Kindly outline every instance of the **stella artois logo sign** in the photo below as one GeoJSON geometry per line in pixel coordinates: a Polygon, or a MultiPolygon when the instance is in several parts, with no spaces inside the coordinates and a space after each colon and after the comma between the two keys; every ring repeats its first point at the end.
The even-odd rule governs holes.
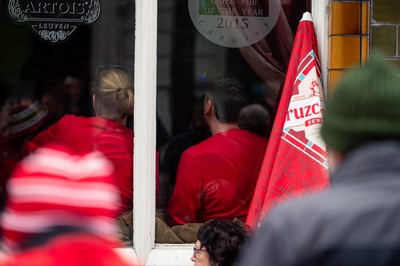
{"type": "Polygon", "coordinates": [[[322,88],[321,81],[321,74],[318,59],[312,50],[303,60],[298,67],[299,73],[294,83],[293,92],[290,102],[289,107],[282,134],[282,139],[302,152],[315,161],[322,165],[327,169],[328,167],[326,160],[326,146],[320,135],[320,130],[322,123],[322,115],[325,109],[323,95],[325,94],[318,89],[322,88]]]}
{"type": "Polygon", "coordinates": [[[98,19],[100,12],[100,5],[99,0],[61,0],[57,1],[45,0],[40,0],[36,1],[30,0],[8,0],[8,13],[12,20],[17,23],[26,23],[38,37],[47,42],[55,44],[56,43],[65,41],[76,31],[80,24],[90,24],[98,19]]]}

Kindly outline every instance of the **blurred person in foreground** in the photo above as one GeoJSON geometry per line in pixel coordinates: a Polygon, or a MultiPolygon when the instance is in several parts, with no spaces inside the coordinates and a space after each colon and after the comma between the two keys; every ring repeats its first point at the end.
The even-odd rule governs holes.
{"type": "Polygon", "coordinates": [[[180,158],[174,191],[167,208],[167,213],[170,218],[169,222],[171,226],[189,223],[203,223],[213,218],[233,220],[235,218],[245,221],[249,206],[252,199],[259,172],[267,144],[267,139],[259,136],[249,131],[239,128],[238,117],[241,110],[247,103],[247,94],[245,88],[236,78],[227,77],[219,80],[206,90],[203,110],[204,116],[212,136],[201,142],[185,150],[180,158]]]}
{"type": "Polygon", "coordinates": [[[400,110],[400,79],[392,66],[382,58],[374,56],[362,67],[347,74],[339,83],[328,102],[321,130],[321,134],[327,145],[332,187],[328,190],[316,195],[293,200],[277,206],[264,221],[246,255],[242,260],[241,265],[270,265],[279,266],[304,265],[333,266],[400,265],[400,110]]]}
{"type": "Polygon", "coordinates": [[[91,152],[80,156],[61,145],[51,144],[38,149],[18,164],[7,185],[8,191],[7,206],[1,217],[2,241],[2,248],[8,258],[4,259],[0,264],[5,266],[22,265],[54,266],[73,265],[89,266],[94,265],[127,265],[112,248],[119,246],[115,238],[115,228],[113,218],[119,207],[119,192],[115,184],[113,164],[99,152],[91,152]]]}
{"type": "Polygon", "coordinates": [[[196,241],[191,260],[195,263],[194,266],[230,266],[235,265],[237,257],[242,253],[245,247],[249,232],[243,223],[237,220],[232,222],[232,221],[213,219],[201,226],[197,234],[197,241],[196,241]]]}
{"type": "MultiPolygon", "coordinates": [[[[94,117],[87,117],[72,115],[65,115],[56,123],[45,131],[36,136],[29,144],[29,150],[31,151],[47,143],[55,142],[63,144],[69,147],[75,152],[79,154],[97,150],[101,152],[113,163],[116,170],[116,174],[117,184],[121,194],[121,207],[118,216],[133,209],[133,144],[134,134],[131,128],[126,127],[128,115],[133,114],[134,97],[132,80],[126,72],[117,68],[109,67],[99,73],[95,81],[92,85],[92,97],[93,106],[96,116],[94,117]]],[[[158,177],[158,168],[156,171],[158,177]]]]}

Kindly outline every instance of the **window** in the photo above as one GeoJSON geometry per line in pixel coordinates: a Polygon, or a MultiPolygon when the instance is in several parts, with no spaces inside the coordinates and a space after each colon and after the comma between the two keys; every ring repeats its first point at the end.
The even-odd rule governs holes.
{"type": "MultiPolygon", "coordinates": [[[[194,176],[189,177],[196,183],[207,179],[199,190],[186,183],[185,191],[192,189],[191,195],[182,193],[178,197],[183,199],[179,202],[175,200],[176,188],[171,202],[169,200],[174,187],[179,159],[184,150],[209,137],[206,121],[201,122],[204,90],[222,76],[232,76],[242,82],[249,96],[249,103],[258,103],[272,114],[277,106],[277,98],[284,81],[295,33],[299,22],[304,12],[310,10],[310,1],[267,1],[263,0],[239,1],[189,0],[191,1],[158,1],[157,92],[157,128],[156,143],[161,155],[160,173],[161,179],[159,208],[163,209],[167,205],[174,223],[194,223],[205,222],[209,217],[245,219],[259,172],[251,170],[260,166],[265,150],[263,144],[248,150],[241,160],[230,159],[230,169],[238,165],[237,171],[221,171],[217,177],[215,173],[226,160],[226,156],[211,172],[206,170],[212,162],[203,167],[208,174],[201,180],[194,176]],[[226,200],[229,193],[215,193],[205,189],[210,186],[215,187],[221,192],[222,187],[221,182],[237,193],[230,200],[226,200]],[[240,165],[244,161],[252,156],[251,165],[240,165]],[[240,183],[244,177],[247,181],[245,185],[237,187],[235,182],[240,183]],[[200,203],[200,197],[205,197],[201,202],[201,210],[195,216],[200,203]],[[216,203],[209,198],[218,198],[219,207],[215,207],[216,203]],[[245,172],[247,176],[239,176],[234,174],[245,172]],[[199,118],[194,123],[192,117],[199,118]],[[167,143],[166,134],[171,141],[167,143]]],[[[247,137],[246,149],[255,143],[256,138],[240,133],[240,138],[247,137]]],[[[224,155],[219,151],[217,158],[224,155]]],[[[263,137],[267,138],[267,128],[263,137]]],[[[185,176],[189,176],[189,170],[185,176]]]]}
{"type": "MultiPolygon", "coordinates": [[[[178,118],[190,113],[194,103],[193,97],[201,95],[201,90],[203,74],[206,73],[207,81],[211,81],[220,74],[239,74],[232,72],[245,69],[244,73],[251,76],[250,81],[262,81],[260,77],[250,70],[237,48],[230,48],[218,46],[208,40],[198,32],[190,18],[188,12],[187,2],[175,3],[168,1],[158,1],[158,5],[151,2],[141,3],[137,2],[136,66],[135,87],[143,92],[136,91],[136,97],[141,100],[135,104],[135,122],[141,120],[135,124],[136,133],[135,140],[141,142],[134,147],[143,152],[151,151],[156,143],[155,126],[156,120],[151,117],[158,115],[170,135],[175,135],[181,131],[180,126],[187,126],[187,122],[176,122],[176,120],[184,121],[188,118],[178,118]],[[172,89],[180,93],[171,96],[172,89]],[[149,131],[140,134],[138,128],[149,131]],[[157,111],[153,110],[151,106],[157,106],[157,111]],[[154,98],[157,89],[157,102],[154,98]],[[155,24],[159,26],[155,33],[155,24]],[[168,110],[176,110],[176,114],[168,110]],[[157,40],[158,46],[153,46],[157,40]],[[157,12],[157,21],[154,17],[157,12]],[[138,97],[139,93],[145,95],[138,97]],[[184,109],[178,113],[179,108],[184,109]],[[148,121],[146,125],[141,123],[148,121]],[[214,71],[209,71],[210,67],[214,71]]],[[[146,204],[135,204],[135,250],[140,257],[146,257],[151,250],[150,259],[158,255],[165,248],[172,249],[170,245],[155,244],[157,248],[152,250],[154,244],[155,232],[153,227],[154,217],[153,209],[155,202],[152,192],[154,192],[154,183],[148,183],[154,178],[148,178],[144,180],[134,180],[141,183],[140,195],[135,193],[135,199],[142,203],[149,202],[154,205],[146,204]]],[[[144,155],[139,158],[135,158],[135,165],[144,166],[139,170],[149,174],[152,164],[144,155]]],[[[190,250],[183,245],[173,246],[178,251],[187,250],[187,257],[185,261],[189,264],[190,250]]],[[[318,10],[325,10],[323,3],[318,10]]],[[[323,33],[324,23],[320,25],[323,33]]],[[[140,185],[135,182],[135,189],[140,185]]],[[[162,180],[160,184],[166,184],[162,180]]]]}
{"type": "MultiPolygon", "coordinates": [[[[245,58],[246,50],[217,45],[202,35],[192,22],[187,9],[187,3],[192,1],[168,1],[100,0],[101,11],[98,18],[91,23],[81,23],[64,41],[51,44],[51,38],[44,41],[29,23],[14,24],[8,16],[8,1],[0,1],[0,59],[0,80],[10,88],[9,93],[30,97],[33,90],[24,89],[35,84],[31,82],[21,83],[20,72],[27,59],[32,56],[41,59],[49,59],[43,62],[51,70],[57,70],[57,77],[65,83],[74,81],[66,77],[80,77],[85,92],[78,106],[82,115],[92,115],[88,88],[96,73],[95,69],[100,65],[118,64],[128,66],[134,75],[135,89],[134,126],[135,130],[134,165],[134,176],[143,178],[134,178],[135,191],[134,196],[134,248],[120,250],[131,259],[137,256],[150,265],[191,265],[190,259],[192,245],[172,245],[155,243],[154,211],[156,207],[155,193],[156,187],[154,168],[156,159],[154,148],[159,145],[161,155],[164,146],[157,142],[157,129],[163,124],[170,137],[174,136],[185,130],[189,124],[187,116],[194,106],[196,97],[200,97],[202,86],[221,75],[228,74],[236,76],[243,81],[253,95],[253,101],[257,101],[259,92],[274,104],[277,94],[268,94],[273,87],[276,93],[280,83],[267,83],[259,71],[254,70],[255,65],[251,65],[245,58]]],[[[313,0],[312,7],[317,33],[320,39],[322,62],[326,62],[325,9],[327,1],[313,0]]],[[[165,188],[165,179],[161,181],[160,196],[167,198],[169,191],[165,188]]],[[[294,30],[300,17],[294,15],[290,24],[294,30]]],[[[284,78],[285,67],[283,63],[280,78],[284,78]]],[[[308,1],[291,1],[304,4],[308,1]]],[[[240,21],[245,28],[247,21],[240,21]]],[[[44,68],[33,67],[34,71],[44,68]]],[[[218,23],[229,23],[223,20],[218,23]]],[[[34,72],[30,74],[43,74],[34,72]]]]}
{"type": "MultiPolygon", "coordinates": [[[[20,1],[0,1],[0,107],[1,111],[0,126],[0,205],[4,205],[4,184],[14,165],[26,155],[25,143],[41,131],[59,121],[64,115],[71,114],[78,116],[89,117],[95,116],[92,106],[91,83],[101,71],[112,65],[125,72],[133,78],[135,19],[135,0],[121,0],[115,1],[107,0],[75,1],[71,0],[57,1],[20,1]],[[30,115],[25,117],[24,110],[30,115]]],[[[123,170],[128,189],[124,193],[124,208],[131,210],[133,205],[132,190],[132,168],[133,162],[132,145],[123,146],[125,161],[121,163],[123,170]]],[[[133,133],[127,128],[132,128],[132,113],[126,117],[128,122],[114,123],[124,132],[129,132],[124,138],[130,145],[133,141],[133,133]]],[[[76,148],[78,152],[86,152],[91,149],[100,149],[98,144],[80,143],[74,146],[66,140],[59,139],[72,149],[76,148]]],[[[83,139],[82,129],[75,124],[68,127],[65,131],[76,134],[77,139],[83,139]]],[[[99,128],[110,130],[109,126],[101,127],[97,125],[86,131],[90,137],[99,128]]],[[[114,147],[118,146],[114,140],[114,147]]]]}
{"type": "Polygon", "coordinates": [[[383,53],[390,62],[392,62],[395,66],[400,67],[400,48],[399,43],[400,21],[400,17],[398,12],[396,12],[400,6],[400,2],[393,0],[383,1],[379,1],[375,0],[370,2],[373,7],[372,13],[371,28],[371,51],[378,50],[383,53]]]}

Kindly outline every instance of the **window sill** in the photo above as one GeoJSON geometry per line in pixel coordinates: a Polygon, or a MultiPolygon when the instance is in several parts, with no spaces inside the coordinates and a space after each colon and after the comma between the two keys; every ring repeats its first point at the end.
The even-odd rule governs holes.
{"type": "MultiPolygon", "coordinates": [[[[168,244],[156,244],[154,248],[150,252],[145,265],[162,265],[169,266],[167,265],[176,266],[186,266],[193,265],[191,259],[193,244],[184,244],[180,245],[168,244]]],[[[136,251],[132,248],[117,248],[116,251],[119,254],[129,263],[133,265],[137,262],[136,251]]]]}

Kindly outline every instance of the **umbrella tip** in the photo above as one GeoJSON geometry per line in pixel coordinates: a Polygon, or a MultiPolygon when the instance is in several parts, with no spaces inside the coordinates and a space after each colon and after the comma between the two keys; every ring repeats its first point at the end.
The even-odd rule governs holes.
{"type": "Polygon", "coordinates": [[[313,22],[311,13],[309,12],[305,12],[303,15],[303,16],[300,22],[303,21],[309,21],[313,22]]]}

